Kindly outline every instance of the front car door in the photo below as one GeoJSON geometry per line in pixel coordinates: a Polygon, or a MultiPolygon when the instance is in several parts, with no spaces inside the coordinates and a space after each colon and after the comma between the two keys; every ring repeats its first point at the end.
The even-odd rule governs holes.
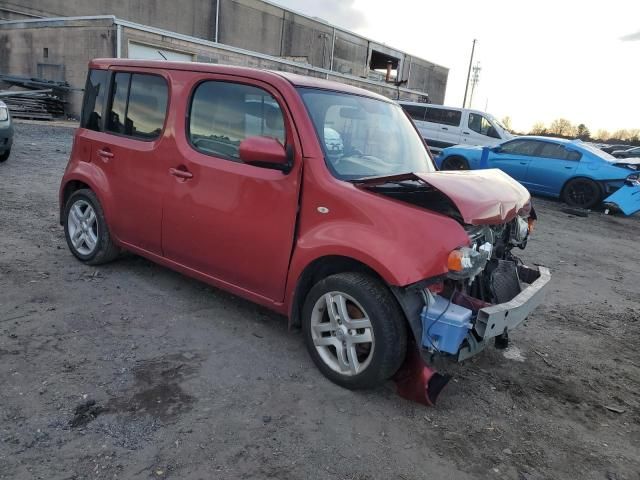
{"type": "Polygon", "coordinates": [[[287,272],[294,241],[302,165],[300,150],[294,146],[293,124],[280,94],[270,86],[259,82],[238,83],[222,75],[191,74],[184,77],[185,104],[181,108],[188,113],[176,129],[177,151],[167,175],[173,176],[166,194],[163,213],[162,238],[164,254],[170,260],[205,275],[222,284],[235,287],[273,301],[283,300],[287,272]],[[239,157],[239,143],[249,136],[265,136],[275,138],[295,152],[292,170],[287,173],[243,163],[239,157]]]}
{"type": "Polygon", "coordinates": [[[490,150],[488,158],[488,168],[498,168],[506,173],[524,185],[528,188],[527,179],[527,170],[530,163],[540,146],[540,142],[536,140],[520,139],[514,139],[490,150]]]}
{"type": "Polygon", "coordinates": [[[579,164],[582,155],[577,151],[568,149],[563,145],[558,143],[546,141],[540,141],[541,146],[538,150],[536,156],[532,158],[528,166],[526,177],[526,182],[529,189],[534,192],[555,195],[559,195],[563,186],[575,173],[579,164]]]}
{"type": "Polygon", "coordinates": [[[501,141],[500,135],[486,116],[479,113],[468,112],[466,123],[466,127],[462,129],[462,142],[471,145],[477,145],[490,146],[495,145],[501,141]]]}

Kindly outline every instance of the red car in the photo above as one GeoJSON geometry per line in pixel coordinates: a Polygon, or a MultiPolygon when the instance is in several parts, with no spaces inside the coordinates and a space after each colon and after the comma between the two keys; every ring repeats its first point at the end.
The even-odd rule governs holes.
{"type": "MultiPolygon", "coordinates": [[[[404,362],[409,348],[428,361],[437,356],[459,361],[482,350],[492,338],[505,345],[508,331],[520,324],[539,302],[549,279],[548,269],[526,267],[510,251],[524,247],[535,218],[527,190],[499,171],[438,172],[418,131],[398,104],[384,97],[343,84],[285,73],[207,64],[103,59],[91,62],[85,91],[82,118],[60,189],[60,217],[71,252],[81,261],[94,266],[115,259],[120,250],[127,250],[287,315],[292,326],[301,326],[309,353],[320,370],[332,381],[347,388],[374,387],[392,376],[404,362]]],[[[434,400],[445,379],[425,366],[424,390],[429,400],[434,400]]]]}

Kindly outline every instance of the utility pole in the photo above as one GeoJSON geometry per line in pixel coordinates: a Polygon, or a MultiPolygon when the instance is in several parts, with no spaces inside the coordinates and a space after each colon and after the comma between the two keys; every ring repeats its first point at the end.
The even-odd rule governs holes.
{"type": "Polygon", "coordinates": [[[481,70],[480,63],[481,62],[477,62],[475,66],[473,68],[473,74],[471,80],[471,90],[469,102],[469,107],[472,108],[473,97],[475,88],[479,81],[479,74],[481,70]]]}
{"type": "Polygon", "coordinates": [[[464,96],[463,105],[462,107],[464,108],[466,107],[466,103],[469,84],[474,55],[475,45],[477,41],[476,39],[473,39],[472,49],[469,64],[467,79],[465,88],[465,92],[464,96]]]}

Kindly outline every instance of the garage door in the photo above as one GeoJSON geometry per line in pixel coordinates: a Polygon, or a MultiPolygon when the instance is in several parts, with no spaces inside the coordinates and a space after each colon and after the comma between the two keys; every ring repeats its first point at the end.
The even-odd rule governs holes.
{"type": "Polygon", "coordinates": [[[128,43],[128,58],[135,59],[158,60],[183,61],[189,62],[193,60],[193,55],[172,50],[165,49],[154,46],[131,42],[128,43]]]}

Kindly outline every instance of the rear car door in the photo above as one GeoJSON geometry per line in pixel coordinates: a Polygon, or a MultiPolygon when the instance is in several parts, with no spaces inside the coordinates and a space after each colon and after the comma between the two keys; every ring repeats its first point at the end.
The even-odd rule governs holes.
{"type": "Polygon", "coordinates": [[[462,143],[473,145],[478,145],[489,146],[496,145],[501,139],[499,134],[493,126],[488,118],[480,113],[468,112],[465,126],[462,130],[462,143]]]}
{"type": "Polygon", "coordinates": [[[402,107],[408,115],[412,118],[422,137],[428,142],[429,146],[436,143],[439,137],[439,133],[437,130],[430,128],[428,124],[425,121],[425,117],[427,109],[427,106],[418,105],[402,104],[402,107]]]}
{"type": "Polygon", "coordinates": [[[532,159],[541,145],[537,140],[517,139],[505,143],[491,150],[488,157],[488,166],[491,168],[498,168],[506,173],[524,185],[528,188],[527,179],[527,170],[532,159]]]}
{"type": "Polygon", "coordinates": [[[113,214],[108,220],[112,234],[123,243],[157,255],[161,255],[161,239],[162,197],[168,183],[163,166],[163,132],[169,98],[169,80],[159,74],[135,71],[112,71],[104,121],[104,132],[94,139],[92,153],[93,161],[102,169],[109,180],[110,194],[112,198],[113,214]]]}
{"type": "Polygon", "coordinates": [[[461,144],[461,130],[460,126],[461,122],[462,112],[458,110],[449,109],[429,106],[426,113],[426,121],[430,123],[432,127],[439,131],[438,138],[438,145],[433,145],[441,148],[445,148],[456,145],[461,144]]]}
{"type": "Polygon", "coordinates": [[[162,232],[164,254],[169,259],[227,285],[234,286],[271,300],[282,301],[290,257],[293,246],[299,195],[302,156],[296,152],[292,169],[288,173],[243,163],[239,157],[239,144],[243,139],[253,136],[263,136],[275,138],[294,152],[301,150],[294,147],[294,126],[281,95],[273,87],[258,81],[245,80],[242,84],[235,78],[222,75],[191,74],[184,83],[185,97],[183,108],[188,117],[178,121],[176,136],[177,152],[165,174],[171,181],[165,196],[162,232]]]}
{"type": "Polygon", "coordinates": [[[526,175],[526,181],[529,188],[533,191],[555,195],[559,195],[563,186],[570,178],[574,176],[579,164],[582,155],[577,151],[567,149],[564,145],[552,142],[540,141],[541,146],[538,150],[536,156],[531,158],[526,175]]]}

